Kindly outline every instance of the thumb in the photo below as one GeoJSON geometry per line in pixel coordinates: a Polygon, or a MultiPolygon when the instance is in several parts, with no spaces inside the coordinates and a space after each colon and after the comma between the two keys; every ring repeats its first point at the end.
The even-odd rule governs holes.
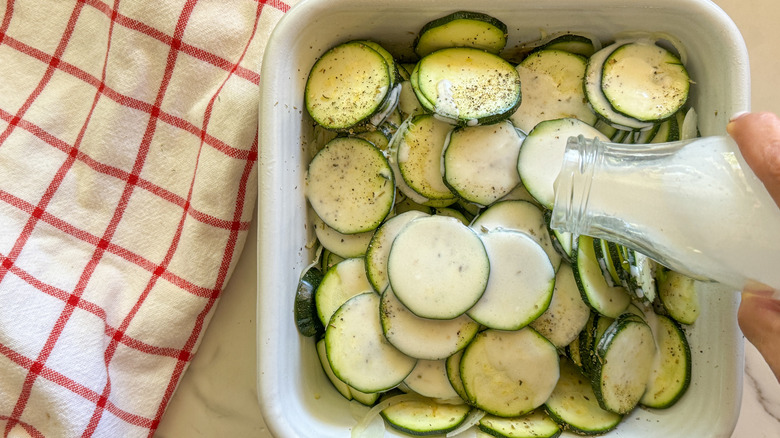
{"type": "Polygon", "coordinates": [[[773,298],[773,292],[768,290],[745,290],[742,294],[742,298],[738,312],[738,323],[745,337],[756,347],[775,374],[776,378],[780,381],[780,343],[776,341],[780,338],[780,300],[773,298]]]}
{"type": "Polygon", "coordinates": [[[746,162],[761,181],[778,206],[780,206],[780,119],[777,115],[767,112],[749,113],[734,118],[727,126],[727,131],[737,144],[746,162]]]}

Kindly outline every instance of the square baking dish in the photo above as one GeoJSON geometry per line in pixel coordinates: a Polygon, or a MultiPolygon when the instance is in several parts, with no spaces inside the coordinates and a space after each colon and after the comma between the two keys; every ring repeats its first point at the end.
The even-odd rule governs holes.
{"type": "MultiPolygon", "coordinates": [[[[304,108],[303,91],[307,75],[316,58],[333,45],[352,39],[374,39],[398,56],[411,55],[412,40],[426,22],[458,10],[473,10],[489,14],[508,24],[509,48],[557,31],[577,31],[592,34],[606,41],[619,32],[634,31],[660,32],[676,37],[687,50],[687,68],[695,82],[689,99],[698,112],[701,135],[723,134],[730,115],[749,109],[749,71],[746,47],[738,30],[728,16],[713,3],[705,0],[566,0],[562,1],[500,0],[479,3],[463,0],[399,0],[387,1],[343,0],[302,0],[281,19],[267,45],[261,73],[258,180],[259,186],[258,253],[258,395],[264,419],[274,437],[350,437],[350,429],[355,423],[348,402],[331,387],[319,364],[312,339],[299,336],[293,318],[293,298],[300,274],[313,258],[313,236],[304,195],[304,176],[309,157],[306,144],[312,140],[312,123],[304,108]]],[[[666,410],[637,409],[606,437],[729,437],[736,423],[741,398],[743,363],[743,341],[736,322],[739,294],[714,284],[700,284],[701,313],[696,323],[687,329],[693,357],[693,375],[689,390],[675,406],[666,410]]]]}

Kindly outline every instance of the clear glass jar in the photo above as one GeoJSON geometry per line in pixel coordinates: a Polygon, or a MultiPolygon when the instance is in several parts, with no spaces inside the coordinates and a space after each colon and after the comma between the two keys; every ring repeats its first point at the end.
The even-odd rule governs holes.
{"type": "Polygon", "coordinates": [[[706,137],[671,143],[644,145],[630,145],[606,143],[581,137],[569,139],[555,190],[555,200],[551,221],[552,228],[577,235],[581,234],[611,240],[644,253],[667,267],[696,278],[713,280],[738,289],[752,283],[759,283],[780,291],[780,210],[761,183],[744,161],[734,141],[728,136],[706,137]]]}

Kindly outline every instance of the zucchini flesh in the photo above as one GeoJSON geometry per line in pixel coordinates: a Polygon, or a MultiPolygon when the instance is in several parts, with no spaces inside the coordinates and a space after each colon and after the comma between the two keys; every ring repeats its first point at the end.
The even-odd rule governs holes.
{"type": "Polygon", "coordinates": [[[325,340],[328,361],[335,376],[359,391],[370,393],[388,390],[402,382],[415,366],[417,360],[402,353],[390,344],[383,335],[378,316],[380,300],[379,296],[373,292],[366,292],[350,298],[335,312],[326,329],[325,340]]]}
{"type": "Polygon", "coordinates": [[[411,311],[419,317],[434,319],[450,319],[463,314],[476,303],[485,291],[490,271],[490,265],[484,245],[475,232],[456,219],[444,216],[430,216],[416,219],[408,223],[394,240],[388,258],[388,278],[397,298],[411,311]]]}
{"type": "Polygon", "coordinates": [[[648,41],[637,41],[619,46],[609,54],[603,65],[601,89],[614,110],[637,120],[654,122],[663,120],[670,117],[680,110],[687,100],[690,81],[686,70],[679,59],[670,52],[648,41]]]}
{"type": "Polygon", "coordinates": [[[345,302],[350,298],[361,293],[373,290],[365,274],[364,262],[362,258],[349,258],[338,263],[327,270],[317,288],[315,299],[318,315],[323,326],[327,326],[334,312],[345,302]]]}
{"type": "Polygon", "coordinates": [[[479,232],[484,232],[496,229],[503,229],[519,231],[525,233],[535,239],[542,247],[549,258],[556,272],[562,264],[562,258],[553,245],[553,239],[547,227],[548,222],[543,211],[538,205],[526,200],[502,200],[492,204],[478,214],[471,223],[471,228],[479,232]]]}
{"type": "Polygon", "coordinates": [[[598,342],[597,351],[598,356],[593,373],[593,388],[600,405],[604,409],[620,414],[627,414],[636,407],[644,393],[652,370],[656,349],[652,329],[639,317],[629,312],[617,318],[607,329],[598,342]]]}
{"type": "Polygon", "coordinates": [[[659,299],[664,309],[670,317],[683,324],[693,324],[698,317],[700,311],[698,295],[696,288],[695,280],[677,272],[665,269],[659,269],[657,272],[657,281],[659,299]]]}
{"type": "Polygon", "coordinates": [[[478,429],[492,436],[502,438],[553,438],[561,435],[561,429],[556,422],[551,419],[541,408],[519,417],[504,418],[491,415],[487,415],[480,419],[478,429]]]}
{"type": "Polygon", "coordinates": [[[620,315],[630,305],[631,299],[624,287],[610,287],[607,283],[596,258],[591,236],[579,236],[577,248],[574,252],[575,256],[573,262],[575,279],[585,302],[594,310],[603,315],[614,318],[620,315]]]}
{"type": "Polygon", "coordinates": [[[443,164],[444,181],[461,199],[481,205],[489,205],[507,194],[520,183],[515,164],[523,141],[509,120],[490,125],[461,127],[454,130],[450,135],[441,160],[443,164]]]}
{"type": "Polygon", "coordinates": [[[472,47],[481,49],[497,54],[506,46],[507,29],[506,25],[498,19],[483,13],[468,11],[458,11],[427,23],[420,31],[415,41],[414,46],[415,53],[421,57],[440,49],[451,47],[472,47]]]}
{"type": "Polygon", "coordinates": [[[510,417],[519,416],[532,411],[543,404],[552,392],[559,377],[558,353],[556,347],[530,327],[515,331],[501,331],[490,329],[480,332],[474,340],[467,346],[460,363],[460,375],[470,403],[490,414],[502,417],[510,417]]]}
{"type": "Polygon", "coordinates": [[[518,157],[517,168],[522,183],[535,199],[545,208],[552,209],[555,197],[554,184],[561,167],[568,138],[582,135],[587,138],[597,138],[607,142],[606,137],[595,128],[580,120],[572,118],[564,118],[552,120],[543,121],[536,125],[524,141],[518,157]]]}
{"type": "Polygon", "coordinates": [[[439,320],[418,317],[411,312],[396,298],[392,288],[388,287],[383,291],[380,312],[380,316],[384,335],[388,341],[405,354],[420,359],[434,360],[447,358],[456,352],[463,349],[476,334],[480,325],[466,315],[462,315],[453,319],[439,320]]]}
{"type": "Polygon", "coordinates": [[[393,84],[388,65],[383,55],[367,45],[357,41],[352,41],[332,48],[321,56],[313,66],[307,80],[304,96],[306,107],[313,120],[327,129],[340,130],[347,130],[365,122],[381,108],[388,96],[393,84]]]}
{"type": "Polygon", "coordinates": [[[517,108],[521,101],[521,86],[519,76],[515,68],[508,62],[499,56],[477,49],[462,47],[455,47],[439,50],[428,55],[420,60],[417,71],[417,86],[427,101],[433,103],[434,111],[439,116],[461,124],[484,124],[495,123],[508,117],[517,108]]]}
{"type": "Polygon", "coordinates": [[[444,434],[457,428],[465,419],[472,408],[464,404],[443,404],[429,399],[403,401],[388,407],[381,411],[381,415],[392,428],[417,436],[424,436],[444,434]]]}
{"type": "Polygon", "coordinates": [[[438,360],[418,360],[416,365],[410,374],[403,380],[408,389],[422,396],[442,400],[458,400],[459,396],[450,383],[447,376],[446,367],[446,363],[444,359],[438,360]]]}
{"type": "Polygon", "coordinates": [[[325,224],[343,234],[354,234],[373,230],[381,224],[392,208],[395,196],[393,171],[383,153],[368,141],[354,137],[337,137],[329,142],[310,162],[306,179],[306,195],[313,209],[325,224]]]}
{"type": "Polygon", "coordinates": [[[409,210],[409,211],[398,213],[394,216],[388,219],[374,232],[368,244],[365,254],[365,265],[367,277],[376,292],[381,293],[388,287],[389,281],[387,275],[387,261],[392,243],[395,238],[402,228],[411,220],[428,215],[418,210],[409,210]]]}
{"type": "Polygon", "coordinates": [[[691,351],[685,335],[680,326],[673,319],[660,315],[651,315],[655,320],[654,336],[658,347],[658,354],[645,392],[639,402],[644,406],[659,409],[669,408],[677,402],[688,389],[691,378],[691,351]]]}
{"type": "Polygon", "coordinates": [[[505,330],[518,330],[533,321],[547,309],[552,297],[555,280],[555,271],[543,248],[527,234],[508,230],[498,229],[479,235],[487,251],[491,267],[487,285],[483,295],[467,312],[471,318],[489,328],[505,330]]]}
{"type": "Polygon", "coordinates": [[[560,363],[560,377],[553,392],[546,402],[545,407],[550,416],[569,430],[577,434],[586,435],[599,435],[615,429],[624,416],[603,409],[599,404],[589,380],[570,360],[563,358],[560,363]]]}
{"type": "Polygon", "coordinates": [[[590,125],[595,124],[597,117],[587,103],[582,85],[587,61],[581,56],[561,50],[541,50],[531,54],[516,66],[521,83],[522,101],[519,107],[510,117],[514,125],[525,132],[529,132],[541,121],[568,117],[579,119],[590,125]]]}
{"type": "Polygon", "coordinates": [[[452,200],[454,196],[449,187],[444,183],[441,162],[442,152],[453,125],[437,120],[433,115],[425,114],[413,118],[401,128],[401,133],[398,142],[394,142],[393,146],[396,150],[393,164],[397,166],[407,186],[427,199],[436,200],[452,200]]]}
{"type": "Polygon", "coordinates": [[[571,266],[566,263],[561,265],[556,275],[554,292],[547,310],[529,325],[535,329],[553,343],[557,348],[564,348],[576,338],[586,324],[590,314],[590,309],[583,301],[576,283],[571,266]]]}

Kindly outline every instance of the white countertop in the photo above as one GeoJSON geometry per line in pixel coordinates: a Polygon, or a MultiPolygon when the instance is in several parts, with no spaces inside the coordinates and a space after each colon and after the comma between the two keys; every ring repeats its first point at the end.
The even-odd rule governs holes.
{"type": "MultiPolygon", "coordinates": [[[[196,437],[271,437],[261,416],[257,400],[256,383],[256,263],[256,232],[252,231],[248,237],[242,256],[213,316],[197,353],[174,396],[156,434],[157,438],[196,437]]],[[[780,70],[780,27],[776,23],[780,16],[780,4],[774,0],[717,0],[717,4],[729,14],[740,29],[746,42],[751,62],[752,106],[754,111],[765,110],[780,114],[780,89],[775,82],[780,70]]],[[[745,344],[745,368],[742,407],[733,438],[780,438],[780,386],[752,344],[745,344]]]]}

